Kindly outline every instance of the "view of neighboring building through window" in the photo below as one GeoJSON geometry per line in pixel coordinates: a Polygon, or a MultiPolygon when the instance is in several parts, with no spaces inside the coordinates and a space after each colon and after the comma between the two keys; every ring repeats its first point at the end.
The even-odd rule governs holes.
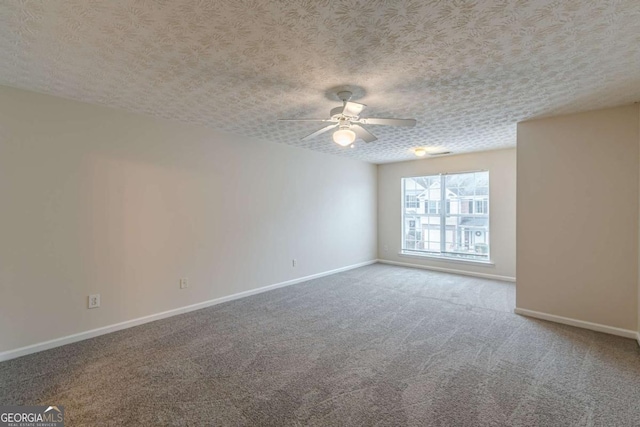
{"type": "Polygon", "coordinates": [[[407,253],[426,254],[456,258],[482,260],[489,261],[489,171],[474,172],[406,178],[402,178],[403,206],[403,233],[402,250],[407,253]]]}
{"type": "Polygon", "coordinates": [[[407,194],[405,198],[405,207],[415,209],[419,208],[419,204],[416,195],[408,194],[407,194]]]}

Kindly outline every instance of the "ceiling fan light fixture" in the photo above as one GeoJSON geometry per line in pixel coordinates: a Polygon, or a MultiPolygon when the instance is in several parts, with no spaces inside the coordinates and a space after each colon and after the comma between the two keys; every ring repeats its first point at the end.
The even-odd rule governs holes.
{"type": "Polygon", "coordinates": [[[418,157],[422,157],[426,156],[427,152],[426,149],[422,148],[418,148],[414,150],[414,154],[418,157]]]}
{"type": "Polygon", "coordinates": [[[314,138],[321,134],[330,131],[334,131],[333,136],[333,141],[341,146],[345,147],[350,146],[357,138],[367,143],[375,142],[378,138],[361,125],[380,125],[412,127],[416,125],[416,119],[377,118],[373,117],[361,117],[361,113],[366,107],[366,105],[351,101],[352,96],[352,92],[345,90],[341,90],[337,93],[337,97],[343,102],[343,105],[330,110],[330,117],[319,119],[312,118],[290,119],[279,119],[279,121],[296,122],[318,122],[331,123],[324,127],[302,138],[303,142],[314,138]]]}
{"type": "Polygon", "coordinates": [[[334,142],[341,146],[345,147],[351,145],[355,141],[356,137],[355,132],[349,129],[339,129],[333,133],[333,138],[334,142]]]}

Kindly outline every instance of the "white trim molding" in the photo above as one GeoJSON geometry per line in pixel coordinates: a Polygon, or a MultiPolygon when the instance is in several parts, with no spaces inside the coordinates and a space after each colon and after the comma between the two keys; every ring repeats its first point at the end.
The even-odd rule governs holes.
{"type": "Polygon", "coordinates": [[[399,262],[381,259],[377,259],[378,264],[379,263],[406,267],[423,269],[455,274],[462,275],[470,276],[488,279],[504,281],[511,282],[516,282],[516,277],[505,276],[483,273],[454,269],[438,267],[416,264],[399,262]]]}
{"type": "Polygon", "coordinates": [[[567,325],[609,334],[627,338],[638,339],[640,345],[640,335],[635,331],[584,321],[545,313],[516,307],[513,313],[520,315],[567,325]]]}
{"type": "Polygon", "coordinates": [[[640,347],[640,332],[638,332],[636,338],[638,344],[640,347]]]}
{"type": "Polygon", "coordinates": [[[234,300],[265,292],[279,288],[296,284],[318,278],[353,269],[377,263],[377,259],[368,261],[339,268],[315,274],[286,281],[238,293],[178,308],[94,329],[19,348],[2,352],[0,354],[0,362],[80,341],[147,323],[212,306],[234,300]]]}
{"type": "Polygon", "coordinates": [[[421,254],[409,251],[401,251],[396,254],[400,257],[404,257],[417,259],[432,260],[447,262],[466,264],[483,266],[490,267],[494,267],[495,263],[490,260],[468,259],[443,256],[436,255],[432,254],[421,254]]]}

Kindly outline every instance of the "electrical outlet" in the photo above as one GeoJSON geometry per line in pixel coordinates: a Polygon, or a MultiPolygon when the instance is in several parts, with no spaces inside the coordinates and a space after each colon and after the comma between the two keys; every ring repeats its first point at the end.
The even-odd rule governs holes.
{"type": "Polygon", "coordinates": [[[180,286],[180,289],[183,289],[188,288],[188,279],[186,278],[181,278],[179,282],[180,286]]]}
{"type": "Polygon", "coordinates": [[[292,259],[292,267],[296,267],[297,262],[296,259],[292,259]]]}
{"type": "Polygon", "coordinates": [[[89,295],[88,300],[88,307],[89,309],[96,308],[100,307],[100,294],[92,294],[94,295],[89,295]]]}

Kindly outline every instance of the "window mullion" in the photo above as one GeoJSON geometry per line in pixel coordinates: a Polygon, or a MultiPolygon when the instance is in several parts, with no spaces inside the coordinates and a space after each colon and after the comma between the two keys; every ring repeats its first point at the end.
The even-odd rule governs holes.
{"type": "Polygon", "coordinates": [[[443,253],[446,251],[446,198],[445,179],[446,175],[441,174],[440,177],[441,181],[440,185],[441,189],[440,202],[440,252],[443,253]]]}

